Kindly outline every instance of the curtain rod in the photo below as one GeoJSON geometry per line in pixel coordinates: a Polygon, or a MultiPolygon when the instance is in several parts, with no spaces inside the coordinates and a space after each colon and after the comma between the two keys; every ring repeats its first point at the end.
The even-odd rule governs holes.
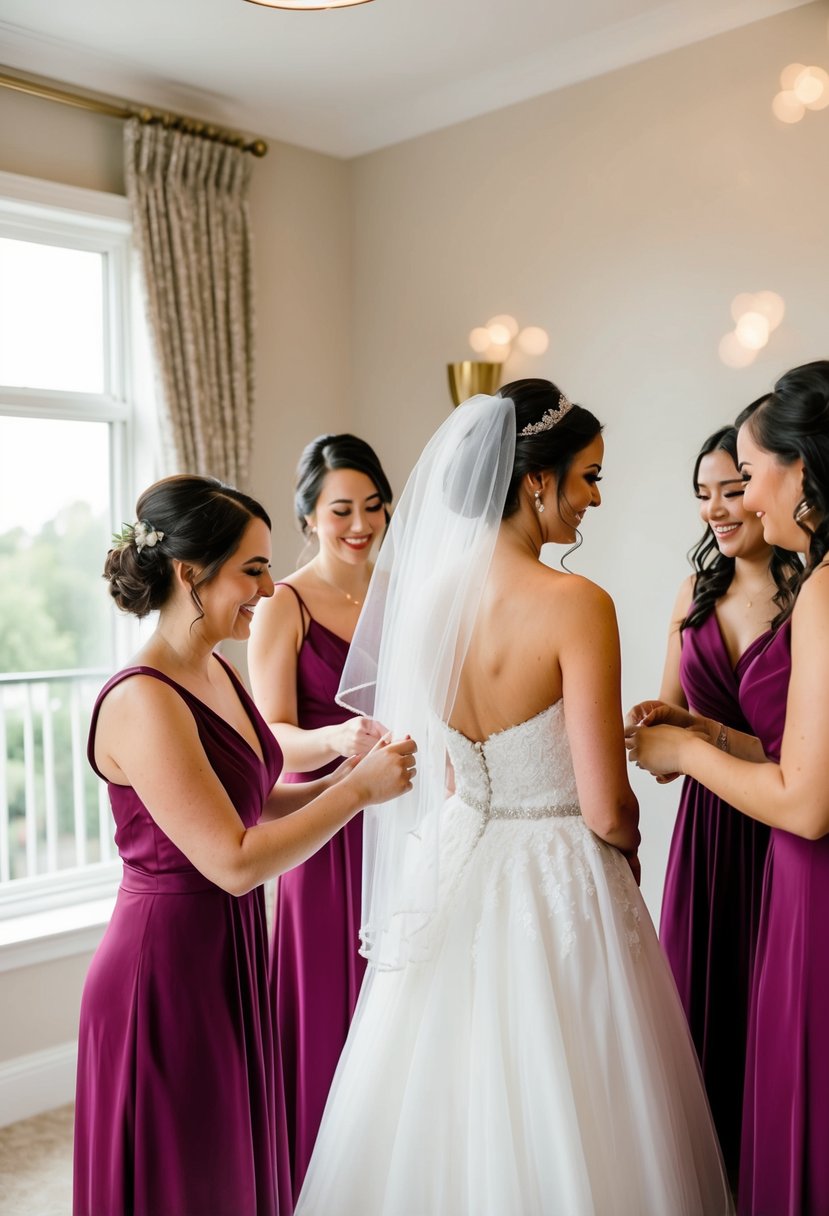
{"type": "Polygon", "coordinates": [[[264,157],[269,149],[267,143],[261,139],[248,141],[242,136],[206,122],[129,103],[120,103],[30,81],[0,71],[0,86],[45,99],[73,106],[120,119],[138,118],[144,123],[161,125],[236,147],[257,157],[264,157]]]}

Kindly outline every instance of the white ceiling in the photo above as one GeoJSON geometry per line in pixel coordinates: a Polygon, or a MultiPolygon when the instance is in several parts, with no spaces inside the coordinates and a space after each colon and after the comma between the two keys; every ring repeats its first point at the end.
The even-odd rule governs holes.
{"type": "Polygon", "coordinates": [[[274,10],[237,0],[0,0],[0,61],[8,67],[48,76],[133,101],[166,108],[342,157],[352,157],[560,87],[801,5],[809,0],[380,0],[350,9],[306,13],[274,10]]]}

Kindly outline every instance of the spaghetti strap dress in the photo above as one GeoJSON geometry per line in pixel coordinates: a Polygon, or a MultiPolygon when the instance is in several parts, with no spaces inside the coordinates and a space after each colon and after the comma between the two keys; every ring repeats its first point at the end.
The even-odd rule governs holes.
{"type": "MultiPolygon", "coordinates": [[[[755,966],[748,1044],[741,1167],[738,1205],[741,1216],[829,1216],[829,937],[829,835],[812,841],[776,828],[771,832],[755,966]]],[[[779,761],[791,667],[791,621],[784,622],[746,672],[741,687],[741,705],[769,760],[779,761]]]]}
{"type": "MultiPolygon", "coordinates": [[[[235,898],[205,878],[159,827],[132,787],[108,783],[123,876],[112,918],[91,964],[83,992],[80,1017],[75,1134],[74,1216],[290,1216],[284,1114],[274,1056],[268,993],[266,912],[262,887],[235,898]]],[[[206,755],[246,827],[256,825],[281,766],[281,751],[240,681],[228,667],[228,674],[256,731],[264,760],[228,722],[186,689],[153,667],[137,666],[120,671],[102,689],[93,712],[87,755],[95,772],[94,747],[100,705],[113,687],[134,676],[149,676],[172,686],[192,712],[206,755]]]]}
{"type": "MultiPolygon", "coordinates": [[[[358,952],[361,909],[362,848],[362,814],[356,815],[307,861],[280,876],[277,883],[271,978],[271,995],[280,1069],[284,1084],[293,1194],[298,1197],[309,1162],[336,1067],[349,1030],[365,970],[365,961],[358,952]]],[[[307,730],[340,723],[354,715],[334,701],[350,644],[313,618],[301,596],[291,584],[285,583],[296,597],[304,626],[304,639],[297,660],[297,726],[307,730]]],[[[306,782],[324,776],[341,762],[337,759],[310,773],[283,773],[283,782],[306,782]]]]}
{"type": "MultiPolygon", "coordinates": [[[[748,1012],[769,828],[733,809],[697,781],[685,777],[668,859],[659,934],[671,966],[699,1058],[728,1174],[736,1187],[739,1165],[748,1012]]],[[[750,662],[769,640],[766,632],[750,644],[733,669],[715,613],[683,633],[679,680],[692,712],[709,717],[739,731],[750,731],[739,704],[739,684],[750,662]]]]}

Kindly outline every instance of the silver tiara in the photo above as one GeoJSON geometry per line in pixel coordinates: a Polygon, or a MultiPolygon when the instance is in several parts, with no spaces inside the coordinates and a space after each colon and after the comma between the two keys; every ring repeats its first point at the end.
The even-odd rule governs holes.
{"type": "Polygon", "coordinates": [[[539,422],[528,425],[518,432],[519,436],[528,436],[537,434],[548,430],[555,426],[572,408],[572,404],[564,395],[560,394],[557,408],[551,408],[546,411],[539,422]]]}

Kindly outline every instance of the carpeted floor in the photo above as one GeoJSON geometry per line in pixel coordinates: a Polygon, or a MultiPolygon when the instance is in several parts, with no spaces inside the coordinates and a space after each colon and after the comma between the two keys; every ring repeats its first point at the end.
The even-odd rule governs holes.
{"type": "Polygon", "coordinates": [[[70,1105],[0,1129],[0,1216],[70,1216],[72,1204],[72,1155],[73,1109],[70,1105]]]}

